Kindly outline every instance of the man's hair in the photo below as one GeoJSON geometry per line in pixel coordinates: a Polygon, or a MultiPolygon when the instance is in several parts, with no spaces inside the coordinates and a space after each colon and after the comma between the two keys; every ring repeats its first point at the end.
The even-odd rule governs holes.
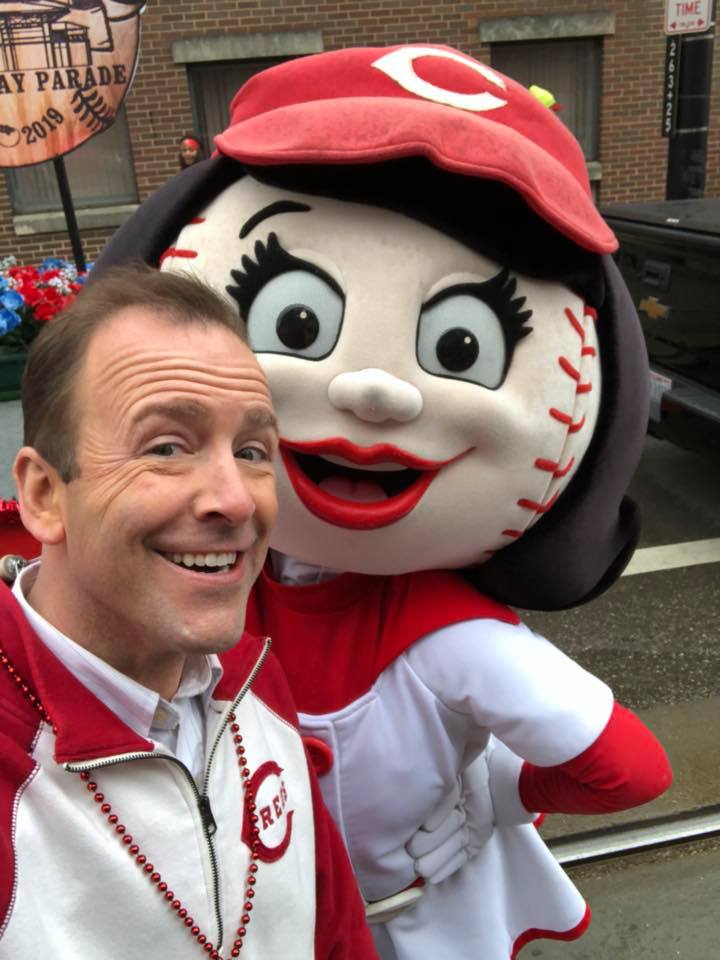
{"type": "Polygon", "coordinates": [[[134,307],[141,308],[178,325],[198,324],[224,326],[246,343],[244,324],[235,309],[206,284],[191,276],[160,271],[138,262],[109,269],[96,279],[92,279],[68,308],[47,324],[31,345],[22,382],[22,404],[24,423],[24,443],[35,448],[45,460],[55,468],[65,483],[77,476],[75,453],[78,416],[73,404],[74,390],[94,333],[123,310],[134,307]]]}

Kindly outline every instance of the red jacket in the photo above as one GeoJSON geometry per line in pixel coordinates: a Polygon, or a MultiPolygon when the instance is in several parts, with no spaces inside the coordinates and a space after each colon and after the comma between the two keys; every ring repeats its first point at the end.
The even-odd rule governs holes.
{"type": "Polygon", "coordinates": [[[59,956],[91,956],[96,960],[136,960],[151,951],[156,958],[231,957],[236,937],[243,938],[242,957],[258,958],[357,960],[376,957],[347,855],[323,804],[296,727],[296,713],[283,675],[272,655],[267,656],[246,695],[237,695],[262,656],[263,643],[247,634],[223,660],[224,674],[211,700],[208,715],[206,776],[198,787],[187,770],[161,746],[136,735],[75,679],[34,634],[8,589],[0,585],[0,955],[16,957],[44,948],[59,956]],[[255,806],[245,806],[236,738],[240,735],[255,806]],[[257,838],[250,835],[250,817],[257,816],[257,838]]]}

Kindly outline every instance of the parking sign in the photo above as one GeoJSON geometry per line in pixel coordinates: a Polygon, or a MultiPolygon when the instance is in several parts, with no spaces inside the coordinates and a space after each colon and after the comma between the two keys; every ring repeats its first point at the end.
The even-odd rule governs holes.
{"type": "Polygon", "coordinates": [[[712,0],[665,0],[665,15],[664,32],[669,35],[705,32],[711,27],[711,20],[712,0]]]}

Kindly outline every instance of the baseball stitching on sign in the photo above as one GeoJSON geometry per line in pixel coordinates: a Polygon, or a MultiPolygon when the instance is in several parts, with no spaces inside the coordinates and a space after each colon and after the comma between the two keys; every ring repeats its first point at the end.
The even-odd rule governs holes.
{"type": "Polygon", "coordinates": [[[74,112],[85,125],[89,129],[95,132],[106,129],[115,121],[116,111],[106,103],[102,95],[96,89],[86,95],[80,90],[76,90],[71,102],[74,112]]]}

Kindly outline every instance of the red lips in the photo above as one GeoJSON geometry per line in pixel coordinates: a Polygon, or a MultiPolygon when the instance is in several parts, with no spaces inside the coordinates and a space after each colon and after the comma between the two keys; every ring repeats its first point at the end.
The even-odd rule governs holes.
{"type": "MultiPolygon", "coordinates": [[[[311,442],[298,442],[281,439],[280,450],[289,479],[299,499],[311,513],[330,524],[348,529],[367,530],[379,528],[395,523],[413,510],[441,469],[465,456],[472,448],[444,461],[436,461],[422,458],[389,444],[374,444],[368,447],[359,447],[344,438],[332,438],[311,442]],[[335,456],[357,465],[358,469],[377,464],[396,464],[408,471],[408,485],[401,491],[376,502],[357,502],[343,499],[323,491],[299,462],[308,463],[314,458],[330,457],[335,456]]],[[[366,475],[376,482],[383,477],[383,473],[372,471],[366,475]]]]}

